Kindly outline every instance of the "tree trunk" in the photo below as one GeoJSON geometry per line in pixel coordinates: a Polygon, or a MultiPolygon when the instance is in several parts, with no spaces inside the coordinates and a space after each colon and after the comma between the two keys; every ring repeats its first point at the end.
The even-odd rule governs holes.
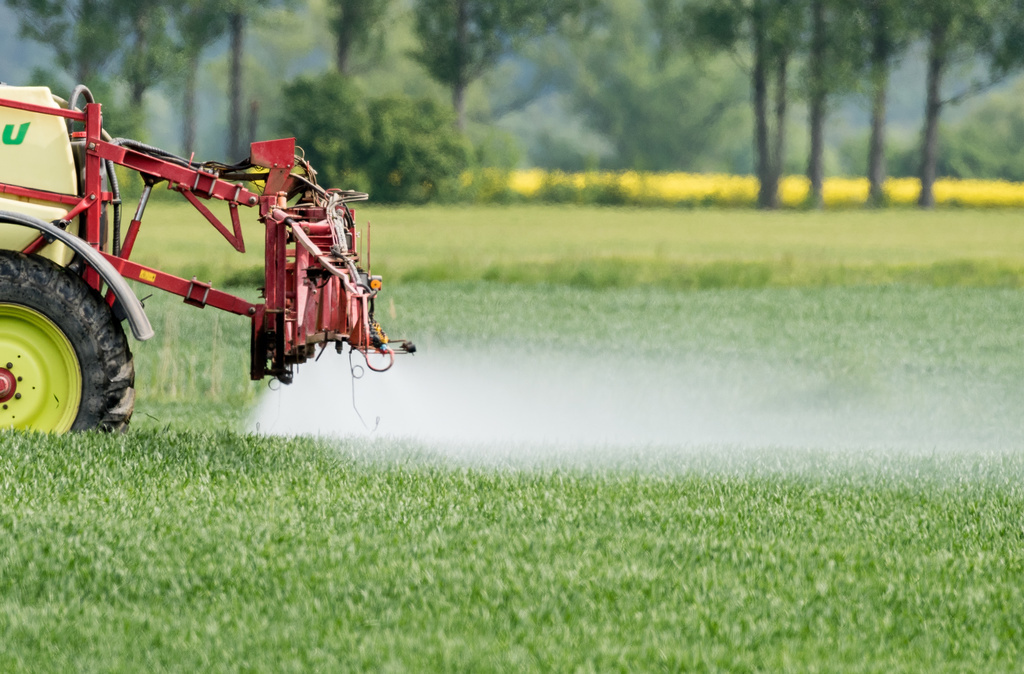
{"type": "Polygon", "coordinates": [[[260,105],[258,100],[254,99],[250,101],[248,124],[248,136],[246,144],[250,144],[258,139],[258,135],[260,111],[260,105]]]}
{"type": "Polygon", "coordinates": [[[339,73],[346,76],[350,74],[350,64],[349,60],[351,43],[347,40],[345,36],[339,33],[337,42],[336,55],[336,67],[339,73]]]}
{"type": "Polygon", "coordinates": [[[757,204],[759,208],[770,208],[775,201],[777,186],[772,180],[771,155],[769,144],[767,67],[766,42],[763,21],[763,8],[760,2],[755,2],[752,20],[754,61],[752,69],[752,83],[755,124],[755,168],[759,184],[757,204]]]}
{"type": "Polygon", "coordinates": [[[824,181],[824,130],[826,111],[826,97],[824,93],[818,93],[813,96],[810,105],[810,155],[808,165],[808,177],[810,184],[809,205],[815,209],[824,209],[823,185],[824,181]]]}
{"type": "Polygon", "coordinates": [[[872,110],[868,165],[869,191],[869,204],[876,207],[884,205],[885,201],[884,187],[887,177],[887,167],[885,151],[886,122],[887,108],[887,92],[889,77],[889,71],[888,64],[884,64],[872,75],[872,110]]]}
{"type": "Polygon", "coordinates": [[[197,128],[196,105],[196,94],[199,64],[199,51],[195,50],[190,54],[186,65],[185,82],[185,89],[183,95],[183,150],[186,157],[195,151],[197,128]]]}
{"type": "Polygon", "coordinates": [[[946,51],[945,47],[946,25],[936,23],[930,31],[926,90],[926,104],[924,130],[922,137],[921,163],[919,172],[921,187],[918,204],[922,208],[931,208],[935,206],[934,186],[938,156],[938,129],[942,107],[941,94],[941,86],[946,64],[946,51]]]}
{"type": "Polygon", "coordinates": [[[339,13],[335,18],[336,48],[335,58],[337,71],[346,76],[350,74],[350,57],[353,38],[352,27],[356,23],[351,14],[359,3],[337,2],[335,4],[339,13]]]}
{"type": "Polygon", "coordinates": [[[142,109],[144,93],[147,88],[146,84],[140,81],[130,83],[130,94],[129,98],[132,108],[137,111],[141,111],[142,109]]]}
{"type": "Polygon", "coordinates": [[[775,94],[775,137],[772,152],[771,170],[772,176],[770,200],[768,207],[774,209],[780,206],[779,186],[783,175],[786,144],[786,119],[788,99],[787,95],[788,63],[789,55],[784,53],[779,55],[777,64],[775,94]]]}
{"type": "MultiPolygon", "coordinates": [[[[88,58],[81,58],[87,50],[76,44],[76,46],[71,48],[71,53],[78,57],[74,65],[76,81],[73,85],[82,84],[89,86],[94,86],[97,84],[91,80],[96,71],[95,65],[88,58]]],[[[79,16],[96,16],[97,12],[95,0],[81,0],[79,7],[79,16]]]]}
{"type": "Polygon", "coordinates": [[[230,41],[230,67],[229,82],[230,98],[229,105],[228,154],[231,161],[241,160],[244,151],[241,144],[242,123],[242,69],[244,30],[244,17],[240,11],[231,15],[229,19],[230,41]]]}
{"type": "Polygon", "coordinates": [[[825,82],[824,68],[826,44],[824,8],[822,0],[813,0],[811,5],[812,21],[812,38],[808,64],[810,97],[809,103],[810,147],[807,174],[810,184],[809,204],[813,208],[821,210],[824,206],[823,190],[824,170],[824,126],[826,111],[827,86],[825,82]]]}
{"type": "Polygon", "coordinates": [[[132,77],[129,83],[130,103],[134,111],[141,111],[144,93],[149,84],[146,77],[146,69],[141,65],[147,57],[148,42],[148,15],[144,12],[139,12],[134,18],[134,43],[132,47],[132,52],[136,61],[136,69],[130,70],[132,77]]]}
{"type": "Polygon", "coordinates": [[[121,74],[127,84],[128,92],[128,106],[119,116],[118,125],[126,137],[144,140],[145,119],[143,97],[149,86],[151,74],[147,62],[149,18],[145,12],[138,12],[132,16],[130,22],[131,44],[124,56],[124,62],[121,69],[121,74]]]}
{"type": "Polygon", "coordinates": [[[456,114],[456,128],[461,132],[465,130],[466,123],[465,104],[465,91],[466,87],[464,83],[458,82],[453,87],[453,104],[456,114]]]}
{"type": "Polygon", "coordinates": [[[466,123],[465,104],[465,92],[468,85],[468,76],[467,72],[468,60],[466,55],[468,48],[468,36],[469,22],[467,0],[459,0],[456,30],[457,73],[452,93],[453,99],[453,105],[456,115],[456,127],[461,132],[465,130],[466,123]]]}
{"type": "Polygon", "coordinates": [[[887,168],[885,152],[886,121],[887,111],[887,92],[890,74],[890,49],[883,17],[878,6],[874,5],[871,11],[870,20],[872,25],[871,86],[872,110],[867,172],[869,181],[869,192],[868,205],[879,207],[885,204],[884,184],[887,178],[887,168]]]}

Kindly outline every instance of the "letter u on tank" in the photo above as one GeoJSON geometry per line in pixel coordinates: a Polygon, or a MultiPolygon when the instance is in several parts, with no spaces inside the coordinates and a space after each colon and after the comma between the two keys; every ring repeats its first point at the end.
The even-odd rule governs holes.
{"type": "Polygon", "coordinates": [[[23,141],[26,135],[30,122],[26,122],[19,126],[16,138],[13,134],[14,130],[14,124],[9,124],[5,125],[2,136],[2,142],[6,145],[20,145],[23,141]]]}

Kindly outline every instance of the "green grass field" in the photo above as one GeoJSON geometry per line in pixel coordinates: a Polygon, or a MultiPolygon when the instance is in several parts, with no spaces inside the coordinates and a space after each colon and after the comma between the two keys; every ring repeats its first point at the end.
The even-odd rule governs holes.
{"type": "MultiPolygon", "coordinates": [[[[158,337],[135,347],[139,403],[128,436],[0,434],[0,671],[254,670],[259,671],[1020,671],[1024,638],[1024,434],[1017,412],[1024,403],[1024,294],[1012,278],[989,272],[1024,266],[1014,212],[776,214],[543,208],[424,210],[365,208],[374,225],[375,251],[394,271],[383,318],[392,333],[417,338],[423,360],[454,352],[508,361],[534,354],[584,354],[618,368],[658,368],[673,382],[699,372],[710,386],[693,397],[717,405],[734,393],[783,418],[823,420],[855,442],[798,444],[798,428],[764,432],[769,443],[671,443],[605,448],[593,455],[443,447],[410,438],[265,438],[249,433],[249,415],[266,385],[246,381],[246,321],[158,296],[146,302],[158,337]],[[672,281],[643,285],[601,275],[600,253],[632,217],[635,237],[620,254],[656,268],[658,256],[699,269],[722,263],[719,288],[684,292],[672,281]],[[516,285],[494,270],[575,260],[591,280],[540,270],[516,285]],[[746,282],[736,276],[756,263],[793,265],[789,281],[746,282]],[[859,445],[861,419],[920,443],[859,445]],[[452,278],[431,273],[434,255],[460,263],[452,278]],[[825,270],[872,268],[866,277],[810,272],[814,264],[825,270]],[[881,270],[927,270],[893,285],[881,270]],[[981,272],[937,274],[942,265],[981,272]]],[[[168,224],[139,251],[184,274],[191,261],[225,278],[245,268],[226,245],[197,254],[172,240],[168,224]]],[[[671,391],[652,386],[624,389],[624,411],[671,391]]],[[[342,381],[338,405],[347,405],[347,381],[342,381]]]]}
{"type": "Polygon", "coordinates": [[[234,434],[173,430],[137,432],[123,438],[3,436],[0,560],[0,662],[6,670],[61,671],[259,670],[264,671],[1013,671],[1019,669],[1024,621],[1021,462],[1017,457],[991,478],[922,478],[912,466],[870,478],[807,479],[743,474],[480,470],[389,460],[370,461],[374,446],[262,439],[234,434]]]}
{"type": "MultiPolygon", "coordinates": [[[[900,283],[922,285],[1002,287],[1024,287],[1024,215],[1020,212],[951,210],[932,213],[904,210],[783,213],[766,214],[748,210],[678,210],[556,206],[391,208],[356,204],[356,216],[362,228],[369,221],[373,267],[392,281],[488,280],[501,282],[570,284],[585,287],[659,286],[680,289],[781,286],[796,287],[900,283]]],[[[262,236],[252,213],[241,213],[249,252],[239,256],[188,204],[156,202],[151,206],[136,250],[139,261],[188,277],[194,275],[220,283],[233,277],[251,280],[262,267],[262,236]]]]}

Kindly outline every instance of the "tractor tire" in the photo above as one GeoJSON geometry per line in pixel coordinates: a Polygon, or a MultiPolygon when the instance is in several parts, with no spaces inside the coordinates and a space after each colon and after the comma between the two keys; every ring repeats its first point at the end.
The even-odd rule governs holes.
{"type": "Polygon", "coordinates": [[[0,251],[0,427],[56,432],[96,430],[119,433],[127,430],[134,406],[134,362],[123,328],[99,293],[87,285],[81,277],[45,259],[12,251],[0,251]]]}

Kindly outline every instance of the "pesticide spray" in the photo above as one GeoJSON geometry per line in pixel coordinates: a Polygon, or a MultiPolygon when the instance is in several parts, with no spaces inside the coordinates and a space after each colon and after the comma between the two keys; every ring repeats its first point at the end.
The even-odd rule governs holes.
{"type": "Polygon", "coordinates": [[[401,439],[428,446],[437,454],[480,462],[534,463],[530,457],[548,457],[555,451],[577,463],[606,464],[616,456],[655,446],[660,454],[722,451],[722,447],[772,453],[787,449],[928,452],[1013,446],[1024,438],[1013,410],[1016,395],[968,373],[907,373],[880,366],[871,376],[838,377],[822,363],[778,362],[763,354],[727,362],[689,357],[657,361],[601,355],[514,352],[508,349],[471,351],[429,347],[386,376],[366,376],[356,367],[352,388],[338,385],[350,378],[348,359],[340,356],[309,365],[294,385],[264,395],[254,419],[261,433],[401,439]]]}

